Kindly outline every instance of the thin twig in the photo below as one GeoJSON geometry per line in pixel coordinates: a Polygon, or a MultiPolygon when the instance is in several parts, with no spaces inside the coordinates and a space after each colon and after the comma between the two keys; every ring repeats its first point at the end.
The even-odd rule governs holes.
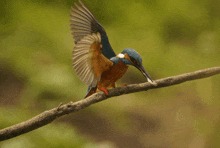
{"type": "Polygon", "coordinates": [[[206,69],[200,70],[193,72],[179,75],[165,78],[161,79],[155,81],[157,85],[152,85],[151,83],[147,82],[146,83],[134,84],[126,86],[118,87],[117,88],[108,90],[109,95],[107,97],[104,92],[100,92],[96,93],[85,99],[75,102],[76,103],[71,102],[63,105],[61,104],[57,107],[50,110],[44,112],[28,120],[18,124],[0,130],[0,141],[1,141],[12,138],[31,131],[48,124],[55,120],[57,118],[64,115],[71,113],[76,112],[89,106],[93,104],[115,96],[119,96],[125,94],[133,93],[136,92],[145,91],[149,89],[153,89],[158,88],[165,87],[182,83],[188,81],[209,77],[220,73],[220,67],[214,67],[206,69]]]}

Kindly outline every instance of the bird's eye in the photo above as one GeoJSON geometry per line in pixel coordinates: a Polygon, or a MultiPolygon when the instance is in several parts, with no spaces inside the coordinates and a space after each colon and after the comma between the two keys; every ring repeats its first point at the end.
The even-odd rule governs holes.
{"type": "Polygon", "coordinates": [[[130,60],[133,62],[135,62],[135,59],[132,57],[130,57],[130,60]]]}
{"type": "Polygon", "coordinates": [[[133,57],[132,57],[130,57],[131,62],[135,64],[136,66],[137,62],[133,57]]]}

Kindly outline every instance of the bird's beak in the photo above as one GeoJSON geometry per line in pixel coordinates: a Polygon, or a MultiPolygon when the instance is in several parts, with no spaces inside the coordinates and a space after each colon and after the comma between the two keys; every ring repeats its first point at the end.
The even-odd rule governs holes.
{"type": "Polygon", "coordinates": [[[152,79],[147,72],[143,66],[141,65],[140,67],[136,66],[135,67],[139,69],[148,81],[148,82],[153,83],[154,83],[152,79]]]}

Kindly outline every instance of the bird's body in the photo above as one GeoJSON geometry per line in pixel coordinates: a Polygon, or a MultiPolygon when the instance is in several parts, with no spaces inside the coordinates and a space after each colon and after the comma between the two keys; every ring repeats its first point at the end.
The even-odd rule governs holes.
{"type": "Polygon", "coordinates": [[[113,61],[112,61],[106,58],[105,57],[101,52],[100,43],[93,43],[93,45],[91,47],[92,57],[91,59],[92,63],[90,64],[94,65],[94,69],[93,67],[95,77],[100,77],[101,74],[101,77],[97,84],[97,87],[98,89],[103,88],[107,89],[110,88],[115,87],[115,82],[119,80],[125,73],[127,70],[128,66],[122,63],[124,62],[120,61],[116,64],[114,66],[113,61]]]}
{"type": "Polygon", "coordinates": [[[107,70],[102,73],[101,78],[97,85],[99,89],[102,88],[108,89],[111,88],[116,87],[116,83],[115,82],[117,81],[124,75],[128,68],[127,64],[126,66],[122,61],[118,61],[120,62],[114,66],[111,67],[107,70]]]}
{"type": "Polygon", "coordinates": [[[70,23],[72,34],[75,41],[75,45],[72,56],[73,62],[73,66],[79,78],[85,83],[89,85],[86,96],[87,97],[91,95],[97,91],[97,89],[104,91],[107,95],[107,89],[117,87],[115,82],[119,80],[125,73],[127,71],[128,65],[132,65],[139,69],[147,79],[149,82],[153,82],[153,81],[148,74],[144,68],[142,64],[142,60],[139,54],[135,51],[133,49],[127,48],[116,56],[110,44],[106,33],[103,27],[99,24],[97,20],[88,8],[79,0],[79,1],[82,6],[75,4],[78,9],[72,6],[71,12],[70,19],[71,17],[70,23]]]}
{"type": "Polygon", "coordinates": [[[113,65],[109,67],[106,71],[103,71],[102,75],[101,73],[101,78],[99,82],[97,83],[97,87],[95,88],[90,92],[90,88],[88,88],[88,91],[86,97],[90,96],[91,94],[95,93],[97,88],[100,90],[102,90],[102,88],[106,89],[107,91],[107,89],[116,87],[116,82],[124,75],[128,68],[128,66],[122,63],[124,62],[120,61],[119,62],[119,63],[114,66],[113,65]]]}

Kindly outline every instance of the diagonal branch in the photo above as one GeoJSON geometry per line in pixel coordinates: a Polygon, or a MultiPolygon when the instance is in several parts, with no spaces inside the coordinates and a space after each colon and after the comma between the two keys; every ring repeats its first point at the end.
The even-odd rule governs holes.
{"type": "Polygon", "coordinates": [[[104,92],[100,92],[96,93],[85,99],[75,102],[76,103],[71,102],[67,104],[63,105],[61,104],[57,107],[50,110],[45,111],[42,113],[28,120],[18,124],[0,130],[0,141],[1,141],[12,138],[31,131],[48,124],[55,120],[57,118],[64,115],[71,113],[76,112],[89,106],[93,104],[115,96],[120,96],[120,95],[132,93],[142,91],[147,91],[148,89],[152,89],[174,85],[193,80],[198,79],[200,79],[212,76],[220,73],[220,67],[211,67],[213,68],[209,68],[189,73],[179,75],[165,78],[161,79],[155,81],[157,85],[152,85],[151,83],[145,82],[147,83],[134,84],[126,86],[118,87],[114,89],[108,90],[109,94],[107,97],[104,92]]]}

